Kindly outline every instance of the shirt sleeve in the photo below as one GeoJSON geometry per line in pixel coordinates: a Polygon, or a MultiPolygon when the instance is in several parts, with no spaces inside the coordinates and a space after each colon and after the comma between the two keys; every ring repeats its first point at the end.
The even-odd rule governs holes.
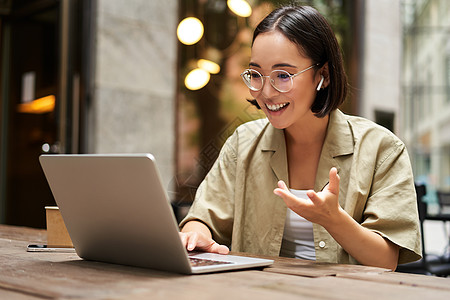
{"type": "Polygon", "coordinates": [[[405,145],[398,140],[389,145],[385,145],[384,150],[380,152],[378,162],[374,172],[371,189],[364,212],[363,226],[379,234],[400,247],[399,258],[398,264],[410,262],[420,259],[421,255],[421,247],[420,230],[416,196],[413,175],[409,158],[405,145]]]}
{"type": "Polygon", "coordinates": [[[196,220],[201,222],[208,226],[211,231],[213,239],[220,244],[231,246],[231,241],[234,212],[234,190],[236,174],[236,167],[237,157],[236,155],[237,135],[236,131],[232,136],[228,138],[221,150],[218,157],[213,166],[200,185],[196,193],[194,201],[187,215],[179,225],[181,229],[187,222],[196,220]]]}

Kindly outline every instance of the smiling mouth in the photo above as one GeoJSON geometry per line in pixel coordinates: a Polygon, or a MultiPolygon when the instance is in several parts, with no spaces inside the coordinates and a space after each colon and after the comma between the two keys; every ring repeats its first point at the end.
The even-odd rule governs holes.
{"type": "Polygon", "coordinates": [[[286,103],[270,105],[271,104],[265,104],[267,109],[270,111],[275,112],[279,111],[288,106],[289,104],[289,102],[286,102],[286,103]]]}

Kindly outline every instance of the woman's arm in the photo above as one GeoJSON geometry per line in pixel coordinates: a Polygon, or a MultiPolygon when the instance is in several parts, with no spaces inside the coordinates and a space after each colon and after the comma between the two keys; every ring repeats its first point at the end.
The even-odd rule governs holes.
{"type": "Polygon", "coordinates": [[[332,168],[329,175],[330,179],[328,186],[321,192],[308,191],[308,197],[311,199],[300,199],[294,196],[289,190],[284,182],[280,181],[274,193],[283,198],[288,207],[301,216],[310,221],[318,224],[324,227],[330,234],[344,249],[349,254],[362,264],[392,269],[396,270],[399,253],[399,247],[376,233],[365,228],[358,223],[340,207],[338,199],[339,189],[339,177],[335,168],[332,168]]]}
{"type": "Polygon", "coordinates": [[[339,244],[353,257],[359,262],[364,265],[376,266],[395,270],[397,267],[399,252],[399,247],[380,235],[360,225],[341,208],[340,213],[333,218],[327,225],[323,225],[324,227],[339,244]]]}

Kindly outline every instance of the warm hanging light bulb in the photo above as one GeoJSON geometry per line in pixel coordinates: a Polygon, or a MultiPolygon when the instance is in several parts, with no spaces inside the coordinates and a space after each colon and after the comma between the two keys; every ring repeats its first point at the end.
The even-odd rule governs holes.
{"type": "Polygon", "coordinates": [[[50,95],[45,97],[34,100],[30,102],[24,103],[19,104],[17,108],[19,112],[25,113],[29,113],[40,114],[51,112],[54,110],[55,106],[55,97],[54,95],[50,95]]]}
{"type": "Polygon", "coordinates": [[[188,45],[192,45],[198,42],[202,37],[204,32],[204,28],[202,22],[197,18],[193,17],[189,17],[182,20],[179,24],[177,30],[177,35],[179,40],[184,44],[188,45]]]}
{"type": "Polygon", "coordinates": [[[216,74],[220,72],[220,66],[216,63],[212,61],[204,59],[199,59],[197,62],[198,67],[212,74],[216,74]]]}
{"type": "Polygon", "coordinates": [[[252,13],[252,9],[248,2],[244,0],[227,0],[227,4],[230,10],[237,15],[243,17],[249,17],[252,13]]]}
{"type": "Polygon", "coordinates": [[[188,89],[193,90],[197,90],[202,88],[209,82],[210,78],[210,73],[202,69],[198,68],[193,70],[188,73],[185,79],[185,85],[188,89]]]}

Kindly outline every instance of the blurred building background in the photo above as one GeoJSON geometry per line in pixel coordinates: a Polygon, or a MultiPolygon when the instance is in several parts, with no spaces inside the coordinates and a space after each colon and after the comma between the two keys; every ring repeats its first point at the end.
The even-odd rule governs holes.
{"type": "Polygon", "coordinates": [[[400,101],[403,112],[402,125],[402,135],[410,151],[415,173],[416,179],[427,184],[429,192],[427,196],[430,203],[436,203],[436,190],[450,190],[450,1],[407,1],[403,2],[404,37],[403,35],[404,46],[402,60],[402,95],[400,101]]]}
{"type": "MultiPolygon", "coordinates": [[[[433,214],[439,211],[437,192],[449,193],[450,189],[450,2],[441,0],[402,0],[403,46],[401,64],[401,96],[398,100],[401,108],[402,116],[400,121],[401,135],[409,150],[416,182],[425,184],[427,189],[425,199],[428,204],[428,211],[433,214]]],[[[449,251],[449,236],[450,230],[448,222],[443,227],[441,222],[426,221],[424,225],[426,250],[434,253],[448,255],[449,251]]]]}
{"type": "MultiPolygon", "coordinates": [[[[236,127],[241,123],[264,116],[246,101],[250,96],[239,75],[249,62],[252,31],[258,22],[278,4],[292,1],[247,0],[128,0],[2,0],[0,7],[0,223],[38,227],[46,227],[44,206],[55,204],[38,162],[38,156],[43,153],[123,153],[150,152],[155,155],[174,207],[180,215],[189,206],[198,185],[214,161],[223,143],[236,127]],[[190,17],[198,19],[202,24],[190,23],[184,28],[180,22],[190,17]],[[200,32],[199,39],[191,36],[198,28],[200,32]]],[[[450,2],[445,0],[310,0],[299,3],[314,5],[329,20],[341,45],[351,88],[350,94],[342,109],[346,113],[363,116],[387,127],[407,143],[417,181],[426,183],[428,190],[427,199],[431,209],[437,209],[436,190],[450,190],[450,2]]],[[[436,251],[440,251],[445,239],[442,226],[430,224],[436,241],[436,251]]]]}

